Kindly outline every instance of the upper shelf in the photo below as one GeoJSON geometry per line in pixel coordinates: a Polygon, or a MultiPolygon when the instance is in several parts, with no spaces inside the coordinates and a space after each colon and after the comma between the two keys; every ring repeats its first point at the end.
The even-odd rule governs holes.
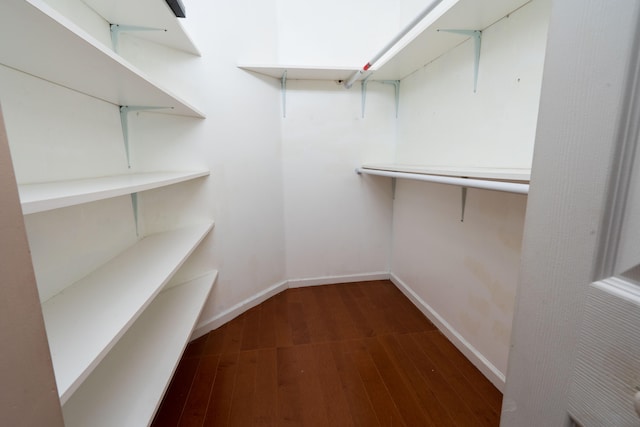
{"type": "Polygon", "coordinates": [[[3,0],[0,4],[0,24],[4,33],[13,36],[0,38],[0,64],[29,74],[116,105],[168,107],[160,112],[203,118],[203,113],[170,92],[154,83],[140,71],[41,0],[3,0]]]}
{"type": "MultiPolygon", "coordinates": [[[[412,30],[374,64],[371,69],[375,80],[401,80],[464,41],[464,36],[436,31],[441,29],[483,30],[532,0],[444,0],[412,30]]],[[[366,59],[362,57],[362,62],[355,66],[340,67],[320,66],[303,66],[239,64],[240,68],[280,79],[284,71],[287,70],[287,79],[316,80],[348,80],[353,73],[364,66],[366,59]]],[[[362,73],[360,78],[365,77],[371,73],[362,73]]]]}
{"type": "Polygon", "coordinates": [[[521,182],[529,182],[530,178],[531,170],[526,168],[499,168],[477,167],[459,167],[429,166],[398,164],[365,164],[361,168],[376,170],[420,174],[446,176],[454,177],[521,182]]]}
{"type": "Polygon", "coordinates": [[[200,56],[199,51],[165,1],[157,0],[82,0],[89,6],[111,24],[127,25],[163,29],[167,31],[143,31],[132,33],[137,37],[189,53],[200,56]]]}
{"type": "Polygon", "coordinates": [[[144,238],[90,274],[43,303],[42,308],[59,395],[63,405],[141,314],[214,226],[210,223],[151,235],[144,238]]]}
{"type": "Polygon", "coordinates": [[[24,215],[76,205],[162,187],[210,175],[208,170],[187,172],[164,172],[131,174],[67,181],[20,185],[19,190],[22,208],[24,215]]]}
{"type": "Polygon", "coordinates": [[[444,0],[435,10],[426,17],[405,37],[376,63],[372,67],[375,79],[390,79],[399,80],[404,78],[458,45],[465,40],[464,36],[455,34],[436,31],[448,29],[483,30],[532,0],[444,0]]]}
{"type": "Polygon", "coordinates": [[[416,180],[458,186],[465,188],[474,188],[523,194],[528,194],[529,188],[530,169],[486,168],[458,168],[436,167],[390,164],[367,164],[355,170],[360,174],[368,174],[395,178],[416,180]]]}
{"type": "Polygon", "coordinates": [[[345,80],[360,67],[339,67],[317,66],[274,65],[238,64],[239,68],[275,78],[281,78],[286,70],[288,80],[345,80]]]}

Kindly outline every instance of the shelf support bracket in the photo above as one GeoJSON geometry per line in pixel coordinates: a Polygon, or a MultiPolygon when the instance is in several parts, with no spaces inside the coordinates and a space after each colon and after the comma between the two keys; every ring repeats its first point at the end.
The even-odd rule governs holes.
{"type": "Polygon", "coordinates": [[[467,191],[467,187],[462,187],[461,190],[461,218],[460,222],[464,222],[464,218],[466,205],[467,191]]]}
{"type": "MultiPolygon", "coordinates": [[[[391,181],[392,187],[392,199],[395,200],[396,192],[397,178],[393,177],[392,177],[391,181]]],[[[362,173],[360,169],[356,167],[355,172],[356,174],[360,176],[362,175],[362,173]]]]}
{"type": "Polygon", "coordinates": [[[397,179],[398,178],[392,178],[392,198],[394,201],[396,197],[397,179]]]}
{"type": "Polygon", "coordinates": [[[145,111],[163,109],[168,109],[172,107],[138,106],[120,106],[119,109],[124,142],[127,160],[127,165],[130,170],[131,166],[130,153],[129,136],[129,132],[128,113],[134,111],[145,111]]]}
{"type": "Polygon", "coordinates": [[[131,193],[132,208],[133,212],[136,231],[136,236],[139,237],[139,221],[138,200],[138,194],[136,193],[131,193]]]}
{"type": "Polygon", "coordinates": [[[281,78],[281,84],[282,100],[282,104],[283,118],[286,118],[286,92],[287,74],[287,70],[285,70],[281,78]]]}
{"type": "Polygon", "coordinates": [[[110,24],[110,30],[112,45],[115,52],[118,53],[118,48],[119,34],[122,32],[128,32],[151,31],[162,31],[166,32],[166,29],[137,26],[126,25],[114,24],[110,24]]]}
{"type": "MultiPolygon", "coordinates": [[[[370,80],[373,82],[380,82],[378,83],[393,85],[395,89],[395,106],[396,118],[398,118],[399,105],[400,87],[400,80],[370,80]]],[[[365,110],[366,100],[367,86],[369,82],[369,78],[373,75],[370,75],[361,81],[362,99],[361,105],[362,114],[362,118],[366,117],[365,116],[365,110]]]]}
{"type": "Polygon", "coordinates": [[[474,94],[477,90],[477,82],[479,70],[479,66],[481,46],[482,30],[469,30],[447,29],[438,29],[437,31],[447,32],[452,33],[463,35],[474,38],[474,94]]]}

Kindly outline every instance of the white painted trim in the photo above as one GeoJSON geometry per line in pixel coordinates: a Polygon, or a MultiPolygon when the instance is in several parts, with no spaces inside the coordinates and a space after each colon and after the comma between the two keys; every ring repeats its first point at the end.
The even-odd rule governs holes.
{"type": "Polygon", "coordinates": [[[235,305],[219,314],[201,322],[195,328],[190,340],[196,339],[234,319],[248,310],[260,304],[275,295],[289,288],[288,281],[285,280],[272,286],[257,294],[235,305]]]}
{"type": "Polygon", "coordinates": [[[297,279],[292,279],[288,280],[288,288],[295,288],[343,283],[368,281],[377,280],[386,280],[390,279],[390,272],[376,272],[374,273],[334,276],[328,276],[315,278],[297,279]]]}
{"type": "Polygon", "coordinates": [[[443,318],[405,283],[398,277],[391,272],[390,279],[402,293],[414,303],[418,308],[465,356],[469,360],[503,393],[505,384],[506,379],[504,374],[500,371],[460,334],[443,318]]]}

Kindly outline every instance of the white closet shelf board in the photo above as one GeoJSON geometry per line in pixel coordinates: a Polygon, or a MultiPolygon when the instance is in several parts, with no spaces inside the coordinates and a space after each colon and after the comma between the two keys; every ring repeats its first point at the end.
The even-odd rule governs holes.
{"type": "Polygon", "coordinates": [[[42,183],[20,185],[19,190],[22,208],[24,215],[76,205],[162,187],[210,175],[208,170],[191,172],[166,172],[144,173],[122,175],[76,180],[42,183]]]}
{"type": "Polygon", "coordinates": [[[60,398],[63,405],[139,316],[214,226],[210,224],[190,227],[152,235],[144,238],[95,271],[42,304],[44,319],[60,398]]]}
{"type": "Polygon", "coordinates": [[[481,179],[507,181],[526,182],[530,182],[531,168],[499,168],[477,167],[460,167],[430,166],[399,164],[365,164],[361,166],[364,169],[406,173],[444,176],[481,179]]]}
{"type": "Polygon", "coordinates": [[[203,113],[171,93],[154,83],[139,70],[41,0],[1,0],[0,5],[0,25],[5,33],[14,37],[0,37],[0,63],[6,66],[116,105],[168,107],[157,111],[172,114],[203,118],[203,113]]]}
{"type": "Polygon", "coordinates": [[[521,174],[515,173],[513,169],[504,170],[498,169],[478,171],[482,168],[459,169],[433,168],[410,167],[404,168],[400,166],[366,165],[355,170],[359,174],[366,174],[391,178],[415,180],[457,186],[464,188],[473,188],[522,194],[529,194],[529,182],[521,180],[526,177],[526,171],[521,174]],[[414,170],[410,172],[406,170],[414,170]]]}
{"type": "Polygon", "coordinates": [[[348,67],[309,66],[281,65],[259,65],[239,64],[238,67],[242,69],[275,78],[280,79],[287,70],[287,80],[346,80],[359,68],[358,66],[348,67]]]}
{"type": "Polygon", "coordinates": [[[426,17],[405,37],[373,66],[374,74],[373,79],[403,79],[418,69],[429,63],[448,51],[465,41],[465,36],[436,31],[442,29],[483,30],[530,1],[531,0],[444,0],[435,10],[426,17]]]}
{"type": "Polygon", "coordinates": [[[158,295],[152,303],[72,397],[63,407],[66,426],[121,427],[136,427],[149,425],[168,385],[218,273],[213,272],[206,276],[167,290],[158,295]]]}
{"type": "Polygon", "coordinates": [[[127,25],[163,29],[167,31],[137,31],[130,34],[144,39],[192,54],[200,56],[199,51],[179,21],[164,0],[82,0],[89,6],[111,24],[127,25]]]}

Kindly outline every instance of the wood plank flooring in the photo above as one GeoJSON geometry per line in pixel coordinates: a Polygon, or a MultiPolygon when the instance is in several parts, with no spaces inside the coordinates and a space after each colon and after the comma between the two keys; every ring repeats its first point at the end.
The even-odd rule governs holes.
{"type": "Polygon", "coordinates": [[[498,426],[502,395],[419,311],[390,281],[372,281],[286,290],[223,326],[189,344],[152,425],[156,427],[219,426],[459,426],[498,426]]]}

